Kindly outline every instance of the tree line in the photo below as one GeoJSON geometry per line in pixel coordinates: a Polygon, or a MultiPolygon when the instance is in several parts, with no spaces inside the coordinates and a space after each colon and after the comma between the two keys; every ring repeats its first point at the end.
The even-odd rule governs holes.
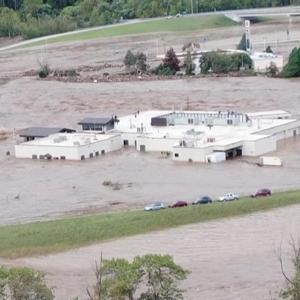
{"type": "Polygon", "coordinates": [[[300,4],[300,0],[89,0],[88,0],[0,0],[0,36],[7,36],[12,37],[17,35],[21,35],[25,38],[31,38],[39,36],[68,31],[73,29],[99,25],[103,25],[118,22],[125,19],[142,18],[181,14],[195,12],[203,12],[221,10],[264,7],[292,5],[300,4]]]}

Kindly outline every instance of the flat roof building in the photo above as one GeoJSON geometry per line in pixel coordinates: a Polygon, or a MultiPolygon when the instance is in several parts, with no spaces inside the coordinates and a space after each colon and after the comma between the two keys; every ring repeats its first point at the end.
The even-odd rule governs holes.
{"type": "Polygon", "coordinates": [[[76,132],[76,130],[71,129],[67,128],[57,127],[28,127],[30,128],[26,128],[19,131],[19,136],[24,138],[25,141],[28,141],[33,140],[37,138],[43,138],[56,133],[69,133],[76,132]]]}

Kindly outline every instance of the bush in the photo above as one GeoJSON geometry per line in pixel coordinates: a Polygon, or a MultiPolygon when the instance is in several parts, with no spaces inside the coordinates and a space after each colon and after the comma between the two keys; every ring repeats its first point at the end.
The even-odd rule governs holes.
{"type": "Polygon", "coordinates": [[[266,53],[273,53],[273,49],[272,51],[271,46],[270,47],[269,44],[265,50],[266,53]]]}
{"type": "Polygon", "coordinates": [[[40,69],[38,70],[38,74],[40,78],[45,78],[49,76],[50,72],[50,68],[48,64],[46,63],[40,63],[39,61],[40,69]]]}
{"type": "Polygon", "coordinates": [[[251,68],[252,64],[252,61],[249,55],[237,53],[233,54],[228,54],[220,52],[211,52],[203,54],[200,58],[200,65],[202,74],[207,74],[208,72],[217,73],[226,73],[240,71],[241,67],[245,67],[247,69],[251,68]]]}
{"type": "Polygon", "coordinates": [[[128,50],[124,58],[123,62],[126,68],[130,71],[131,71],[135,72],[140,71],[144,72],[147,71],[148,66],[146,62],[147,62],[147,58],[145,54],[142,52],[138,52],[135,54],[130,50],[128,50]]]}
{"type": "Polygon", "coordinates": [[[76,24],[70,19],[67,17],[61,16],[55,17],[57,18],[52,18],[48,16],[46,16],[42,18],[37,20],[38,19],[32,18],[28,19],[26,23],[23,23],[21,31],[21,33],[24,39],[29,39],[45,35],[60,33],[73,30],[76,28],[76,24]]]}
{"type": "Polygon", "coordinates": [[[279,71],[275,63],[273,62],[271,62],[269,67],[266,70],[266,74],[272,77],[274,77],[278,75],[279,71]]]}
{"type": "Polygon", "coordinates": [[[166,53],[165,58],[163,60],[163,65],[167,67],[173,71],[175,73],[180,70],[179,63],[180,63],[175,52],[173,48],[170,48],[166,53]]]}
{"type": "Polygon", "coordinates": [[[195,67],[195,64],[194,66],[190,51],[188,51],[187,54],[186,58],[184,62],[185,72],[186,75],[192,75],[194,71],[195,67]]]}
{"type": "Polygon", "coordinates": [[[44,279],[44,275],[41,273],[28,268],[7,268],[2,266],[0,269],[0,299],[22,300],[26,299],[35,300],[53,300],[54,298],[52,291],[47,286],[44,279]]]}
{"type": "Polygon", "coordinates": [[[172,69],[168,66],[163,64],[160,64],[159,66],[155,68],[154,72],[156,75],[165,76],[175,75],[176,73],[176,71],[172,69]]]}
{"type": "Polygon", "coordinates": [[[296,46],[292,51],[289,57],[288,63],[285,65],[281,74],[282,76],[287,78],[294,77],[299,77],[300,75],[300,48],[296,48],[296,46]]]}
{"type": "Polygon", "coordinates": [[[0,36],[14,37],[20,34],[20,30],[21,24],[20,19],[18,15],[14,10],[6,8],[1,8],[0,6],[0,36]]]}
{"type": "Polygon", "coordinates": [[[250,41],[248,40],[246,40],[246,34],[244,33],[237,47],[238,50],[242,50],[247,51],[247,48],[250,48],[250,43],[249,45],[250,41]]]}

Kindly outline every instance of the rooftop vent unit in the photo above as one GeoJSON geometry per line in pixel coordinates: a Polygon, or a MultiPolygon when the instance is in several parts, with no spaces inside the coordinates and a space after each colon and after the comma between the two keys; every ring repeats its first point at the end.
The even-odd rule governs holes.
{"type": "Polygon", "coordinates": [[[79,141],[74,141],[73,144],[75,146],[80,146],[80,145],[79,141]]]}

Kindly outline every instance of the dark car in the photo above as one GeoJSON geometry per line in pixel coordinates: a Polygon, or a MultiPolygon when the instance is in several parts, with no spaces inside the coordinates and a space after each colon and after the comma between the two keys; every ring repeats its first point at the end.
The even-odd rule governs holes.
{"type": "Polygon", "coordinates": [[[254,194],[251,195],[251,197],[260,197],[271,196],[271,190],[269,189],[261,189],[259,190],[254,194]]]}
{"type": "Polygon", "coordinates": [[[169,208],[185,207],[188,205],[186,201],[178,201],[174,203],[175,204],[169,205],[169,208]]]}
{"type": "Polygon", "coordinates": [[[194,205],[201,204],[205,204],[212,203],[212,199],[208,196],[201,196],[203,197],[198,197],[195,201],[194,200],[192,204],[194,205]]]}

